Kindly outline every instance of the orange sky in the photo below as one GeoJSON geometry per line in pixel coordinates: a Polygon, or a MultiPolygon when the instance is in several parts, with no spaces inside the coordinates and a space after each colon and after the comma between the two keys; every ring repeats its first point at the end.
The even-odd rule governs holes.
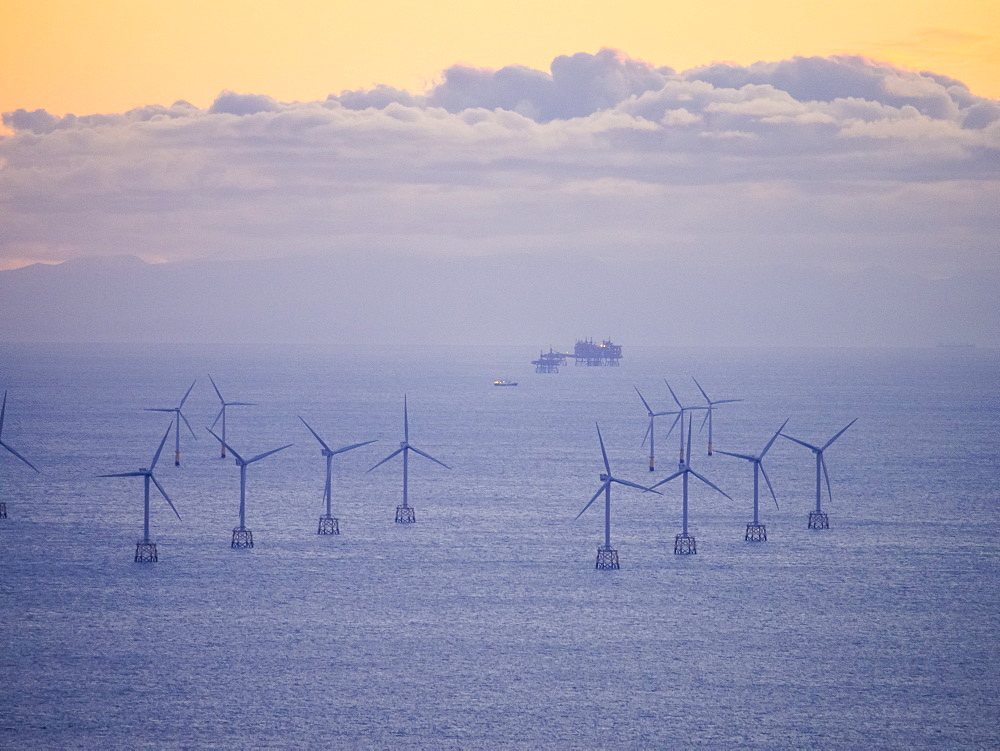
{"type": "Polygon", "coordinates": [[[383,83],[420,91],[444,68],[458,61],[491,68],[513,63],[546,69],[554,55],[613,47],[650,62],[680,69],[714,61],[750,62],[799,55],[858,54],[948,75],[966,82],[975,93],[1000,99],[1000,1],[924,0],[717,0],[709,5],[667,3],[662,0],[509,0],[415,3],[410,0],[168,0],[4,0],[0,5],[0,111],[43,108],[54,114],[112,112],[152,103],[167,104],[182,98],[205,108],[221,90],[266,94],[282,101],[320,99],[331,93],[383,83]]]}

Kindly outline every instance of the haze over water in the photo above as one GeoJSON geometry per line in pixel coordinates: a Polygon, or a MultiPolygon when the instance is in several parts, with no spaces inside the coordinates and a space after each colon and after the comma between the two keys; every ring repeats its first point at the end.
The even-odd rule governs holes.
{"type": "Polygon", "coordinates": [[[343,354],[283,348],[2,345],[2,386],[10,390],[3,438],[43,470],[38,476],[6,454],[0,460],[0,479],[10,518],[0,521],[0,679],[3,701],[0,744],[6,747],[180,746],[573,747],[990,747],[998,745],[1000,662],[995,640],[998,605],[998,355],[995,350],[627,349],[621,368],[563,368],[559,375],[534,375],[523,348],[415,348],[343,354]],[[594,423],[599,420],[615,475],[641,484],[664,478],[676,468],[677,440],[658,425],[657,471],[650,474],[641,441],[647,420],[633,385],[658,409],[670,409],[664,376],[687,404],[699,402],[693,374],[713,398],[745,398],[716,411],[715,448],[756,454],[787,416],[789,434],[820,444],[855,417],[861,418],[827,453],[833,492],[829,532],[805,529],[814,500],[814,461],[809,451],[780,438],[764,460],[782,508],[761,503],[769,542],[745,543],[753,477],[747,462],[705,454],[705,435],[695,433],[693,466],[734,497],[734,502],[692,483],[691,530],[698,540],[698,556],[673,556],[673,536],[680,531],[680,487],[670,482],[661,497],[614,487],[611,543],[621,552],[621,571],[594,571],[595,550],[604,541],[600,503],[572,521],[597,488],[602,466],[594,423]],[[94,477],[148,465],[168,418],[141,408],[172,406],[198,378],[185,410],[200,438],[182,434],[182,468],[173,467],[167,447],[155,472],[184,519],[154,497],[152,526],[161,561],[151,566],[131,562],[141,530],[142,481],[94,477]],[[209,371],[228,399],[259,403],[229,411],[228,438],[250,456],[293,441],[294,447],[249,467],[246,516],[257,546],[248,552],[229,549],[237,516],[239,471],[204,430],[218,411],[209,371]],[[410,497],[419,521],[410,527],[392,523],[401,481],[398,459],[365,474],[402,440],[402,394],[409,396],[411,442],[454,470],[412,457],[410,497]],[[334,447],[378,437],[380,442],[334,458],[334,510],[343,534],[317,537],[324,469],[318,445],[295,416],[302,415],[334,447]],[[518,388],[493,388],[493,378],[518,380],[518,388]]]}

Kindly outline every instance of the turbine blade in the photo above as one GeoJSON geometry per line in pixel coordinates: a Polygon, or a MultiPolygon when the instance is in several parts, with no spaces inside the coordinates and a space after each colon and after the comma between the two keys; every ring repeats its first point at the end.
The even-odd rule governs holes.
{"type": "Polygon", "coordinates": [[[184,423],[188,428],[195,440],[197,440],[197,436],[194,431],[187,419],[179,409],[177,411],[178,416],[182,419],[184,423]]]}
{"type": "Polygon", "coordinates": [[[164,435],[152,460],[149,468],[150,472],[154,469],[173,425],[173,420],[168,425],[168,426],[164,435]]]}
{"type": "Polygon", "coordinates": [[[713,405],[728,403],[732,403],[741,402],[745,399],[726,399],[724,400],[716,400],[710,403],[713,405]]]}
{"type": "Polygon", "coordinates": [[[683,408],[676,395],[670,386],[669,381],[668,383],[665,378],[664,381],[674,400],[678,407],[683,408]]]}
{"type": "Polygon", "coordinates": [[[765,447],[758,458],[762,459],[781,433],[790,418],[788,418],[776,432],[765,447]]]}
{"type": "Polygon", "coordinates": [[[221,393],[216,384],[209,373],[208,376],[217,395],[223,405],[225,405],[225,401],[221,394],[221,393]]]}
{"type": "Polygon", "coordinates": [[[652,486],[650,486],[649,490],[654,490],[658,487],[665,484],[682,475],[688,470],[681,470],[666,478],[658,482],[652,486]]]}
{"type": "Polygon", "coordinates": [[[238,462],[245,463],[243,459],[238,452],[234,449],[220,437],[211,430],[211,428],[206,428],[217,440],[231,452],[238,462]]]}
{"type": "Polygon", "coordinates": [[[673,430],[676,426],[679,420],[682,418],[683,412],[677,412],[676,415],[677,415],[666,435],[666,438],[669,438],[673,430]]]}
{"type": "Polygon", "coordinates": [[[577,515],[574,520],[579,519],[582,515],[594,502],[605,490],[605,488],[609,485],[609,481],[605,481],[594,495],[590,500],[577,515]]]}
{"type": "Polygon", "coordinates": [[[406,394],[404,394],[404,439],[408,444],[408,413],[407,398],[406,394]]]}
{"type": "Polygon", "coordinates": [[[653,417],[651,416],[648,424],[642,441],[641,446],[645,446],[648,439],[653,428],[653,417]]]}
{"type": "Polygon", "coordinates": [[[225,403],[224,402],[210,428],[214,428],[215,426],[222,417],[224,413],[225,407],[225,403]]]}
{"type": "Polygon", "coordinates": [[[854,424],[859,418],[855,418],[829,440],[822,448],[823,451],[827,448],[854,424]]]}
{"type": "Polygon", "coordinates": [[[691,428],[693,417],[689,415],[688,433],[687,448],[687,462],[690,466],[691,458],[691,454],[692,432],[691,428]]]}
{"type": "Polygon", "coordinates": [[[712,406],[709,406],[707,409],[699,430],[699,432],[702,432],[711,414],[712,410],[712,406]]]}
{"type": "Polygon", "coordinates": [[[0,442],[0,446],[6,449],[12,454],[30,467],[36,472],[40,473],[38,469],[29,461],[24,457],[7,444],[1,441],[0,442]]]}
{"type": "Polygon", "coordinates": [[[330,451],[329,447],[317,433],[311,427],[300,415],[299,418],[320,444],[326,451],[330,451]]]}
{"type": "Polygon", "coordinates": [[[186,392],[179,405],[178,406],[178,410],[180,410],[191,392],[197,380],[194,380],[186,392]]]}
{"type": "Polygon", "coordinates": [[[172,413],[177,412],[177,408],[144,408],[143,412],[144,411],[151,411],[168,412],[172,413]]]}
{"type": "Polygon", "coordinates": [[[451,468],[446,464],[440,461],[420,450],[412,446],[408,446],[408,448],[418,454],[450,470],[451,468]]]}
{"type": "Polygon", "coordinates": [[[150,473],[150,478],[158,490],[167,502],[179,520],[181,519],[180,515],[165,491],[153,475],[150,473]]]}
{"type": "Polygon", "coordinates": [[[821,451],[820,448],[795,438],[784,433],[780,433],[781,436],[792,441],[811,449],[812,451],[817,452],[821,451]]]}
{"type": "Polygon", "coordinates": [[[656,491],[648,487],[628,481],[617,479],[619,478],[611,478],[611,481],[620,484],[642,490],[645,492],[653,492],[662,495],[659,491],[656,491]]]}
{"type": "Polygon", "coordinates": [[[100,474],[95,477],[106,478],[131,477],[144,477],[148,472],[137,471],[135,472],[120,473],[104,474],[100,474]]]}
{"type": "Polygon", "coordinates": [[[611,472],[609,462],[599,427],[600,426],[595,423],[596,426],[601,448],[604,464],[608,475],[611,475],[611,472]]]}
{"type": "Polygon", "coordinates": [[[701,475],[695,471],[689,468],[688,470],[697,478],[729,499],[733,500],[730,496],[719,488],[706,478],[701,475]]]}
{"type": "Polygon", "coordinates": [[[236,402],[228,402],[226,406],[256,406],[256,403],[236,402]]]}
{"type": "Polygon", "coordinates": [[[652,415],[652,411],[650,407],[637,387],[634,386],[635,390],[650,415],[652,415]]]}
{"type": "Polygon", "coordinates": [[[386,458],[379,462],[366,472],[369,472],[380,466],[396,456],[401,453],[405,449],[401,447],[386,457],[386,458]]]}
{"type": "Polygon", "coordinates": [[[362,446],[377,442],[377,439],[372,440],[354,444],[340,448],[331,452],[331,455],[335,455],[337,454],[346,452],[362,446]]]}
{"type": "Polygon", "coordinates": [[[820,452],[820,463],[822,467],[826,482],[828,490],[828,497],[831,502],[832,500],[832,494],[831,485],[824,456],[820,452]]]}
{"type": "Polygon", "coordinates": [[[756,461],[756,457],[724,451],[719,449],[714,449],[714,453],[717,453],[730,456],[747,460],[752,462],[756,461]]]}
{"type": "Polygon", "coordinates": [[[696,378],[695,379],[692,375],[692,379],[695,383],[697,387],[709,405],[713,404],[712,400],[708,397],[706,392],[704,390],[700,385],[696,378]]]}
{"type": "Polygon", "coordinates": [[[766,472],[764,468],[762,463],[758,462],[758,465],[763,476],[769,489],[777,509],[780,510],[774,491],[766,472]]]}
{"type": "Polygon", "coordinates": [[[5,411],[7,396],[7,392],[5,389],[3,400],[2,407],[0,407],[0,435],[2,435],[2,430],[4,421],[5,411]]]}
{"type": "Polygon", "coordinates": [[[255,462],[288,448],[295,444],[288,444],[281,447],[265,452],[254,457],[246,461],[246,464],[254,463],[255,462]]]}

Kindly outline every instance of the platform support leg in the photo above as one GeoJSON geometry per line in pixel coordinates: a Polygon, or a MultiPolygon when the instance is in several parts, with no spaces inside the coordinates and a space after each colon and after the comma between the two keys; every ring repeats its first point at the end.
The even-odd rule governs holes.
{"type": "Polygon", "coordinates": [[[158,561],[157,551],[157,547],[155,543],[148,541],[137,541],[134,562],[149,563],[158,561]]]}
{"type": "Polygon", "coordinates": [[[338,518],[327,516],[323,516],[319,518],[318,530],[316,534],[323,535],[340,535],[338,518]]]}
{"type": "Polygon", "coordinates": [[[253,548],[254,547],[252,530],[243,528],[236,528],[233,530],[231,547],[235,549],[253,548]]]}
{"type": "Polygon", "coordinates": [[[618,551],[609,547],[598,547],[597,553],[595,569],[602,570],[617,570],[620,568],[618,551]]]}
{"type": "Polygon", "coordinates": [[[762,542],[767,540],[766,526],[762,524],[748,523],[746,527],[745,541],[762,542]]]}
{"type": "Polygon", "coordinates": [[[415,513],[413,508],[408,506],[397,506],[396,513],[395,522],[401,524],[416,523],[415,513]]]}
{"type": "Polygon", "coordinates": [[[675,535],[675,542],[674,555],[692,555],[697,553],[695,537],[685,534],[675,535]]]}
{"type": "Polygon", "coordinates": [[[809,513],[808,528],[811,529],[829,529],[829,521],[828,516],[825,512],[813,511],[809,513]]]}

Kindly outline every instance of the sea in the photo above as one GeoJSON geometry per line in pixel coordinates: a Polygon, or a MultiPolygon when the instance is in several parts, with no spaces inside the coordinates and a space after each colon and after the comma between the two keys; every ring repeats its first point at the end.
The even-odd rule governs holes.
{"type": "Polygon", "coordinates": [[[0,525],[0,748],[345,748],[524,749],[685,748],[998,748],[1000,737],[1000,350],[983,348],[873,349],[645,348],[626,345],[620,367],[563,366],[556,374],[535,374],[536,347],[442,346],[338,349],[298,346],[0,345],[0,387],[8,392],[2,440],[38,467],[37,474],[4,450],[0,455],[0,496],[9,512],[0,525]],[[613,475],[646,486],[678,469],[680,442],[667,417],[656,418],[656,471],[642,442],[649,419],[635,389],[659,412],[674,408],[666,380],[686,407],[705,404],[692,376],[713,399],[738,399],[713,411],[714,449],[758,454],[786,419],[785,433],[818,446],[859,418],[825,453],[832,496],[822,495],[830,529],[806,528],[815,500],[815,460],[810,450],[779,436],[763,460],[778,501],[760,484],[766,543],[743,539],[752,514],[752,465],[707,449],[707,430],[694,412],[691,466],[732,498],[691,479],[688,527],[698,554],[674,555],[682,507],[680,479],[659,487],[661,495],[615,484],[611,499],[611,544],[619,552],[620,570],[594,568],[604,537],[603,496],[576,518],[602,483],[601,429],[613,475]],[[133,562],[142,529],[143,480],[97,476],[147,468],[172,416],[146,408],[174,408],[193,381],[181,433],[181,466],[174,467],[172,431],[154,472],[182,518],[153,490],[150,522],[159,562],[133,562]],[[227,441],[247,458],[293,443],[247,468],[246,513],[254,548],[231,549],[239,502],[239,468],[207,431],[220,408],[209,373],[227,400],[255,403],[227,410],[227,441]],[[300,415],[333,447],[378,440],[333,458],[333,508],[341,535],[318,535],[326,463],[300,415]],[[410,454],[409,497],[416,523],[394,523],[403,483],[400,456],[372,470],[402,439],[406,397],[411,443],[451,469],[410,454]]]}

